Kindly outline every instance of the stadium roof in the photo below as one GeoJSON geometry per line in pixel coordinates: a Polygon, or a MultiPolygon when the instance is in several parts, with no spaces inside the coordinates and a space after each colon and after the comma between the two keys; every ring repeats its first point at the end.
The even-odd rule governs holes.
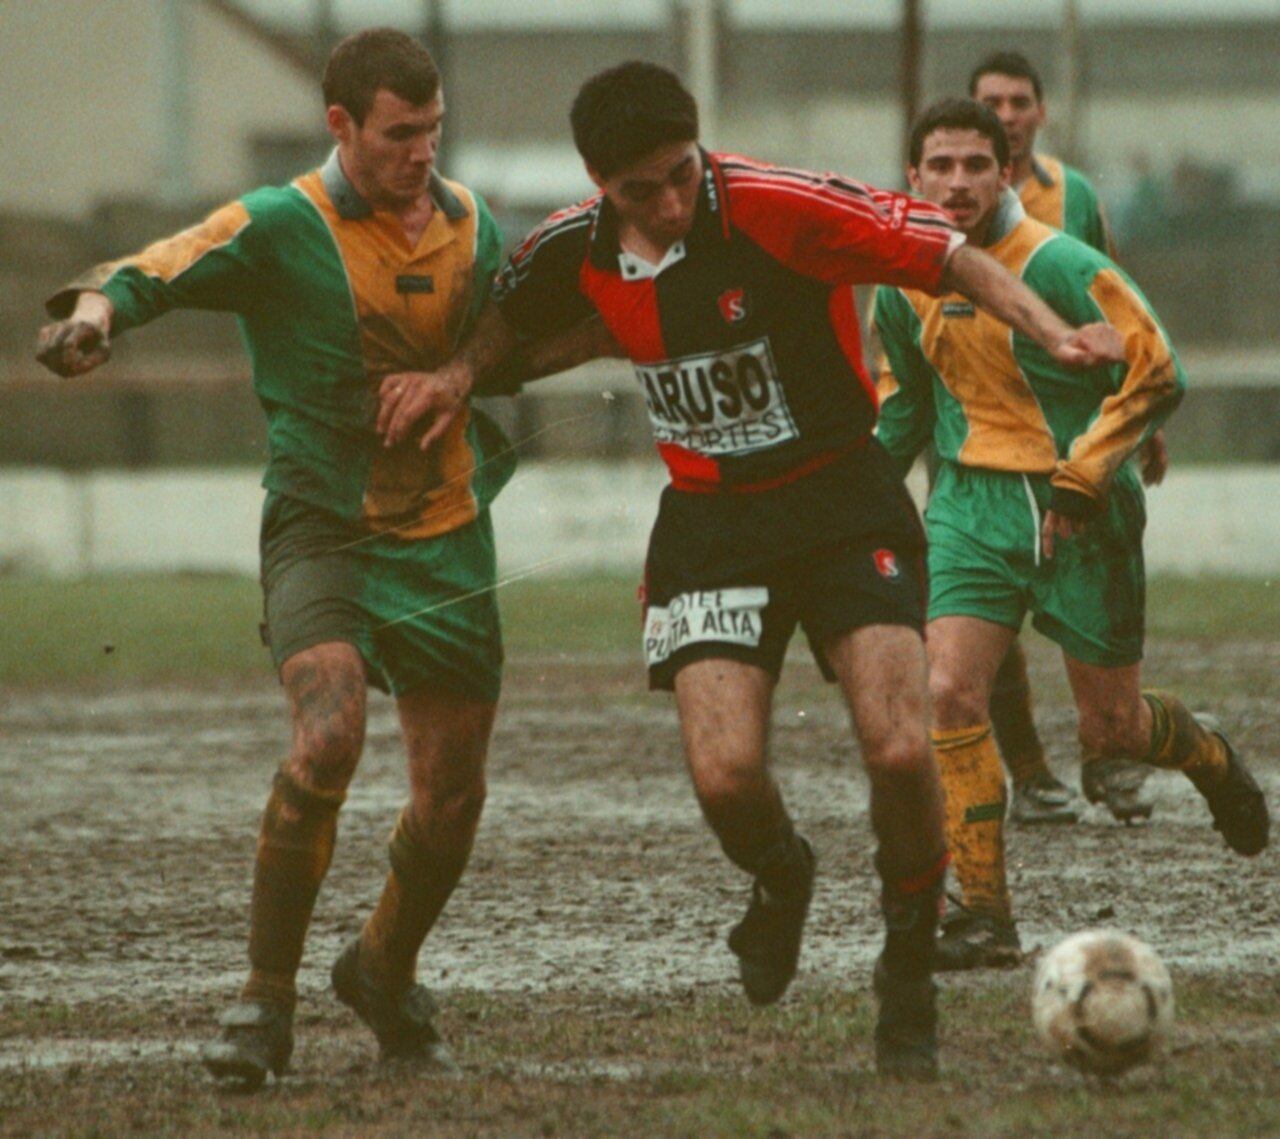
{"type": "MultiPolygon", "coordinates": [[[[450,25],[463,28],[650,28],[668,20],[672,0],[520,0],[438,0],[450,25]]],[[[771,27],[891,27],[900,19],[901,0],[722,0],[730,19],[740,26],[771,27]]],[[[433,0],[263,0],[238,0],[240,5],[270,25],[296,31],[312,25],[320,8],[329,8],[340,31],[382,23],[408,27],[422,26],[433,0]]],[[[1078,0],[1081,17],[1086,21],[1171,23],[1175,22],[1280,19],[1280,0],[1078,0]]],[[[1066,3],[1060,0],[923,0],[926,24],[935,27],[990,26],[1044,26],[1059,23],[1066,3]]]]}

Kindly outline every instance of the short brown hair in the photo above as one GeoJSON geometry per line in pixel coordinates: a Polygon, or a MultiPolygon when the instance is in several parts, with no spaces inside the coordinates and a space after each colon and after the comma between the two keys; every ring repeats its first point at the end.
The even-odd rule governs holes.
{"type": "Polygon", "coordinates": [[[342,40],[331,53],[324,72],[322,87],[326,107],[337,105],[347,110],[357,124],[361,124],[371,108],[378,90],[384,88],[415,106],[425,105],[435,97],[440,87],[440,75],[435,63],[423,45],[404,32],[390,28],[373,28],[354,34],[342,40]]]}
{"type": "Polygon", "coordinates": [[[1014,78],[1027,79],[1031,84],[1037,102],[1043,102],[1043,88],[1039,73],[1026,57],[1020,53],[1009,51],[1000,51],[985,58],[971,73],[969,81],[969,95],[975,98],[979,81],[984,75],[993,74],[1014,78]]]}
{"type": "Polygon", "coordinates": [[[918,118],[911,131],[909,143],[909,161],[911,166],[918,168],[922,159],[924,142],[929,135],[939,130],[973,130],[990,140],[997,163],[1001,167],[1008,165],[1010,158],[1008,138],[999,119],[987,106],[970,99],[947,98],[930,105],[918,118]]]}

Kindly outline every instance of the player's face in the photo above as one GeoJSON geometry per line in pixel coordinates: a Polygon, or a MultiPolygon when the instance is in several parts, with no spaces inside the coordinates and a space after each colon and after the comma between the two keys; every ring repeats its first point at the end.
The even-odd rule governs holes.
{"type": "Polygon", "coordinates": [[[651,243],[664,249],[685,237],[693,225],[702,171],[701,155],[695,141],[687,141],[660,147],[641,160],[607,178],[590,169],[589,174],[617,211],[623,225],[632,227],[651,243]]]}
{"type": "Polygon", "coordinates": [[[999,166],[992,141],[975,129],[939,129],[924,137],[920,164],[907,170],[912,188],[930,202],[942,207],[966,236],[980,241],[984,236],[1004,190],[1008,187],[1012,168],[999,166]]]}
{"type": "Polygon", "coordinates": [[[1037,133],[1045,119],[1045,106],[1036,96],[1034,87],[1030,79],[993,73],[988,73],[979,78],[974,90],[974,99],[990,108],[1001,121],[1009,140],[1011,158],[1016,163],[1032,154],[1037,133]]]}
{"type": "Polygon", "coordinates": [[[371,203],[377,207],[393,209],[411,206],[422,199],[434,166],[441,138],[444,107],[442,91],[426,104],[414,105],[384,88],[377,91],[370,109],[363,122],[358,125],[342,107],[331,107],[328,112],[330,130],[338,140],[345,169],[371,203]]]}

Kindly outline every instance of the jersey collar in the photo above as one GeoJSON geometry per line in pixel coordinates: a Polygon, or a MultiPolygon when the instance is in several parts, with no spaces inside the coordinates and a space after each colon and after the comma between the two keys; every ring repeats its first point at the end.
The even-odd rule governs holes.
{"type": "MultiPolygon", "coordinates": [[[[340,218],[344,220],[363,220],[373,216],[374,210],[370,204],[355,188],[343,171],[336,146],[320,171],[323,184],[340,218]]],[[[428,187],[433,203],[449,221],[463,220],[468,216],[466,207],[433,169],[428,187]]]]}
{"type": "Polygon", "coordinates": [[[1046,188],[1050,188],[1054,186],[1054,180],[1052,175],[1046,167],[1045,167],[1033,153],[1031,161],[1031,166],[1032,174],[1041,185],[1046,188]]]}

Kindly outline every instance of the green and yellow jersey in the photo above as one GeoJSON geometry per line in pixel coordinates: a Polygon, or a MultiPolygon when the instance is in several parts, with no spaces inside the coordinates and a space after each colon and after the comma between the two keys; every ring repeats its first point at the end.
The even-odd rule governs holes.
{"type": "Polygon", "coordinates": [[[905,471],[927,442],[935,442],[942,460],[966,467],[1048,478],[1053,507],[1078,516],[1104,500],[1113,477],[1133,450],[1167,417],[1185,390],[1185,375],[1161,325],[1141,291],[1108,257],[1078,240],[1027,217],[1015,195],[1008,193],[1001,205],[987,251],[1073,325],[1106,320],[1125,338],[1126,363],[1086,369],[1066,369],[1042,348],[955,293],[934,297],[916,290],[879,288],[873,314],[887,365],[881,374],[879,438],[905,471]]]}
{"type": "Polygon", "coordinates": [[[476,519],[511,475],[514,464],[499,428],[474,408],[461,415],[442,444],[424,456],[413,439],[388,450],[375,431],[380,381],[391,372],[434,369],[451,355],[484,304],[501,252],[501,234],[480,196],[433,174],[430,190],[436,209],[420,240],[411,246],[397,218],[374,210],[344,176],[335,151],[325,166],[300,177],[287,187],[259,189],[219,209],[201,223],[123,260],[99,266],[51,298],[47,307],[56,319],[70,314],[78,291],[100,289],[114,305],[113,335],[134,328],[178,307],[235,312],[252,360],[253,383],[268,420],[269,460],[262,484],[269,490],[319,507],[375,531],[413,540],[450,532],[476,519]]]}
{"type": "Polygon", "coordinates": [[[1100,202],[1093,186],[1081,172],[1050,156],[1037,154],[1032,157],[1032,174],[1018,188],[1019,197],[1029,217],[1075,237],[1110,257],[1115,258],[1114,243],[1100,202]]]}

